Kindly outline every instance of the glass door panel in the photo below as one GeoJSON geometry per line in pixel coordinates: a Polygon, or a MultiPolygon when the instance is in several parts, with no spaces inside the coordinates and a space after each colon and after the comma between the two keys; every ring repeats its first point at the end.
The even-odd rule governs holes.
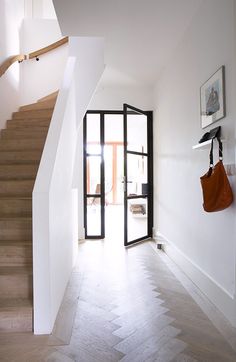
{"type": "Polygon", "coordinates": [[[145,112],[131,106],[125,104],[124,107],[124,245],[127,246],[134,243],[151,237],[152,231],[152,145],[152,117],[151,112],[145,112]]]}
{"type": "Polygon", "coordinates": [[[104,238],[104,203],[105,199],[104,194],[104,168],[103,145],[104,140],[103,133],[103,117],[98,113],[87,113],[84,119],[84,196],[84,213],[85,235],[86,238],[104,238]]]}
{"type": "Polygon", "coordinates": [[[86,150],[88,154],[101,154],[101,125],[100,114],[95,114],[91,113],[93,114],[87,114],[86,117],[86,141],[85,146],[86,144],[86,150]]]}
{"type": "Polygon", "coordinates": [[[148,226],[147,221],[148,209],[148,205],[147,198],[137,198],[135,199],[129,199],[128,202],[128,210],[127,217],[128,231],[127,229],[128,235],[127,234],[128,241],[130,241],[135,240],[140,238],[140,236],[144,236],[148,235],[148,226]]]}
{"type": "Polygon", "coordinates": [[[122,146],[117,146],[117,181],[116,200],[116,204],[119,205],[123,205],[124,199],[124,182],[123,184],[124,176],[124,147],[122,143],[122,146]]]}
{"type": "Polygon", "coordinates": [[[144,185],[147,185],[147,180],[148,182],[147,175],[147,156],[127,153],[127,181],[128,179],[127,186],[127,195],[130,196],[140,195],[144,194],[144,185]]]}
{"type": "Polygon", "coordinates": [[[113,192],[114,184],[113,180],[114,166],[113,147],[112,145],[105,145],[104,147],[104,151],[105,171],[105,201],[106,205],[113,204],[113,192]]]}
{"type": "Polygon", "coordinates": [[[101,198],[97,197],[87,197],[87,235],[91,236],[92,237],[101,235],[101,198]]]}
{"type": "Polygon", "coordinates": [[[100,194],[101,192],[100,184],[101,176],[101,156],[91,156],[88,154],[86,158],[87,158],[87,194],[100,194]]]}
{"type": "Polygon", "coordinates": [[[138,113],[130,110],[128,115],[127,113],[127,150],[132,151],[140,152],[143,153],[147,153],[147,115],[138,113]]]}

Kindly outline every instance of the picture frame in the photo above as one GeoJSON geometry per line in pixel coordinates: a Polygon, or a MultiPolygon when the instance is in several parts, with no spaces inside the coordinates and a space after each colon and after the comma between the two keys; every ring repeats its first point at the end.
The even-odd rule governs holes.
{"type": "Polygon", "coordinates": [[[225,66],[221,66],[200,88],[200,104],[201,126],[203,129],[215,122],[225,117],[226,113],[225,100],[225,66]]]}

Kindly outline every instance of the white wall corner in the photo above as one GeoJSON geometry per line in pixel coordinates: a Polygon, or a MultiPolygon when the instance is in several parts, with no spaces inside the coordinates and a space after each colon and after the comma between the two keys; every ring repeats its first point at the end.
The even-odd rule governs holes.
{"type": "Polygon", "coordinates": [[[228,320],[232,325],[232,326],[236,327],[236,300],[235,295],[236,294],[232,295],[221,286],[203,270],[186,255],[169,240],[161,233],[158,232],[157,234],[159,238],[161,238],[163,244],[162,249],[178,266],[186,275],[205,295],[217,308],[228,320]]]}

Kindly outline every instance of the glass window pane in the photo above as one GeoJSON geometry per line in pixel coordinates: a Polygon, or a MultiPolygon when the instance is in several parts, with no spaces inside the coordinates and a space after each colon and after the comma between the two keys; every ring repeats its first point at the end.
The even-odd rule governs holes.
{"type": "Polygon", "coordinates": [[[105,201],[106,205],[114,205],[119,204],[123,202],[123,168],[124,170],[123,161],[124,157],[122,152],[123,148],[123,114],[106,114],[104,118],[105,120],[105,145],[104,149],[105,167],[105,201]]]}
{"type": "Polygon", "coordinates": [[[100,114],[89,114],[88,112],[87,117],[87,150],[86,148],[87,153],[94,154],[101,154],[100,135],[100,114]]]}
{"type": "Polygon", "coordinates": [[[140,195],[147,194],[147,156],[143,156],[131,154],[127,154],[127,192],[128,196],[135,195],[140,195]]]}
{"type": "Polygon", "coordinates": [[[147,153],[147,116],[142,114],[134,113],[132,110],[131,112],[127,114],[127,150],[132,151],[147,153]]]}
{"type": "Polygon", "coordinates": [[[87,200],[87,235],[90,236],[100,236],[101,234],[101,201],[100,197],[88,197],[87,200]]]}
{"type": "Polygon", "coordinates": [[[105,201],[106,205],[111,204],[113,204],[113,181],[114,167],[115,167],[114,163],[113,154],[114,150],[112,149],[114,148],[113,145],[105,145],[104,147],[104,151],[105,171],[105,201]]]}
{"type": "Polygon", "coordinates": [[[140,199],[136,199],[128,200],[128,220],[127,224],[128,232],[128,242],[132,241],[139,238],[146,236],[148,233],[148,218],[147,220],[148,208],[147,199],[145,198],[138,198],[140,199]]]}
{"type": "Polygon", "coordinates": [[[123,184],[124,176],[124,149],[123,145],[117,147],[117,180],[116,199],[116,203],[119,204],[123,204],[124,198],[124,182],[123,184]]]}
{"type": "Polygon", "coordinates": [[[106,115],[105,116],[105,143],[123,142],[123,114],[108,114],[106,115]]]}
{"type": "Polygon", "coordinates": [[[101,191],[100,186],[101,165],[101,157],[99,156],[87,156],[87,194],[100,194],[101,191]]]}

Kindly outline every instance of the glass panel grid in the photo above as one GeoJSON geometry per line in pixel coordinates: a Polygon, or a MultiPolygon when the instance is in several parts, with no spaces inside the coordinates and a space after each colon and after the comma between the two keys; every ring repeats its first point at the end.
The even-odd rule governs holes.
{"type": "Polygon", "coordinates": [[[147,224],[148,207],[147,198],[139,198],[135,199],[129,199],[127,202],[128,205],[127,210],[127,221],[128,227],[127,225],[128,238],[128,242],[135,240],[148,235],[148,222],[147,224]]]}
{"type": "Polygon", "coordinates": [[[127,113],[127,150],[130,151],[134,151],[143,153],[147,153],[147,116],[142,114],[134,113],[136,112],[131,112],[131,114],[127,113]]]}

